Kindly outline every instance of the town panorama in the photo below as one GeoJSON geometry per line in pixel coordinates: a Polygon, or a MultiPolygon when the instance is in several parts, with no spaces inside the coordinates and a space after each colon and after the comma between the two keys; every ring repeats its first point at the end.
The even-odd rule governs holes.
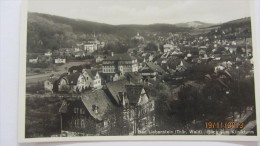
{"type": "Polygon", "coordinates": [[[26,95],[25,138],[52,137],[108,136],[167,135],[256,135],[256,122],[254,80],[254,67],[251,28],[251,18],[247,17],[228,21],[223,23],[214,24],[197,21],[175,24],[125,25],[113,25],[93,22],[39,13],[28,12],[27,29],[26,78],[26,95]]]}

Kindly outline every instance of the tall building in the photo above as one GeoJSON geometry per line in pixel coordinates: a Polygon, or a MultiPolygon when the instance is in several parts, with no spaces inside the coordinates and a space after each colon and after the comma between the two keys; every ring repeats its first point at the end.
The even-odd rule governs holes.
{"type": "Polygon", "coordinates": [[[127,72],[137,72],[138,70],[138,62],[136,58],[127,54],[115,54],[115,56],[112,52],[112,55],[103,60],[103,62],[102,69],[103,73],[119,73],[123,75],[127,72]]]}

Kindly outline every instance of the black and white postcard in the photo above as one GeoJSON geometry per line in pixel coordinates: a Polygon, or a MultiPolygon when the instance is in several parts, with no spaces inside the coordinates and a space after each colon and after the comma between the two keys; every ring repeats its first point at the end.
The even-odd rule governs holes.
{"type": "Polygon", "coordinates": [[[247,0],[127,0],[30,0],[23,1],[22,8],[21,26],[19,120],[19,142],[80,141],[138,140],[231,140],[256,141],[259,137],[259,99],[255,98],[259,95],[255,78],[256,72],[254,38],[254,15],[252,14],[254,1],[247,0]]]}

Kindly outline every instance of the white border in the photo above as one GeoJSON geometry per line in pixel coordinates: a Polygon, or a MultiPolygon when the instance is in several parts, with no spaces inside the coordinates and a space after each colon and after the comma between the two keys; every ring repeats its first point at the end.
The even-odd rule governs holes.
{"type": "Polygon", "coordinates": [[[75,141],[133,141],[131,140],[140,141],[163,141],[182,140],[188,141],[186,140],[193,141],[260,141],[260,122],[259,115],[260,111],[259,102],[260,102],[259,98],[260,94],[257,89],[260,89],[256,81],[260,81],[259,76],[260,72],[259,67],[259,62],[256,60],[259,56],[259,50],[257,50],[257,46],[256,41],[256,28],[255,30],[256,24],[255,17],[256,13],[255,6],[256,1],[252,1],[250,0],[251,4],[251,14],[252,30],[253,50],[255,67],[254,71],[255,83],[255,87],[256,95],[255,93],[256,101],[256,105],[257,103],[256,110],[257,130],[258,136],[220,136],[216,135],[212,136],[206,135],[201,136],[195,135],[175,135],[163,136],[159,135],[155,136],[100,136],[78,137],[62,137],[40,138],[25,138],[25,103],[26,99],[25,95],[26,95],[25,91],[26,77],[26,60],[25,62],[26,57],[27,27],[27,8],[28,0],[23,0],[21,10],[21,17],[20,22],[21,20],[20,37],[20,61],[19,92],[19,96],[18,103],[19,101],[18,116],[18,141],[22,143],[29,142],[52,142],[75,141]]]}

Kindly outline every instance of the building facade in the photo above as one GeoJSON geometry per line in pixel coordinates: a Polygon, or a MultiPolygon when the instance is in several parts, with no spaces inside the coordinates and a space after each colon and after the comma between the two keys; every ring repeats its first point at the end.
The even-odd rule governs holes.
{"type": "Polygon", "coordinates": [[[113,55],[112,53],[112,56],[108,57],[104,60],[103,59],[102,69],[103,73],[115,73],[120,72],[121,74],[125,74],[127,72],[137,72],[138,70],[138,62],[136,58],[127,54],[117,54],[113,55]]]}

